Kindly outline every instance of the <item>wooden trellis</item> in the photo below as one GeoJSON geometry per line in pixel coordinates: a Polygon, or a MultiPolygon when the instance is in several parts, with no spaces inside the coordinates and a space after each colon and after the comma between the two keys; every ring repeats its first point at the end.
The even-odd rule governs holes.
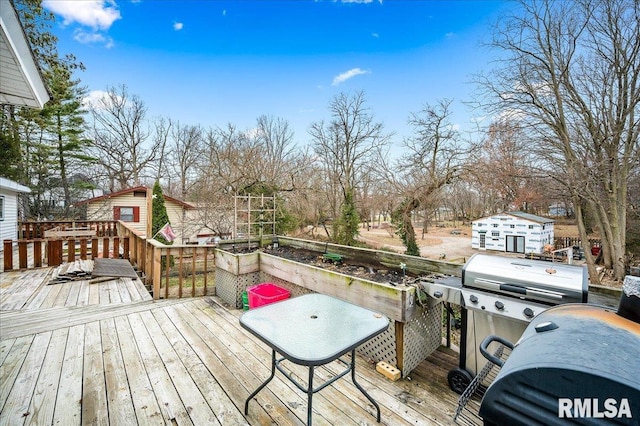
{"type": "Polygon", "coordinates": [[[265,235],[275,235],[276,231],[276,200],[275,196],[270,197],[262,195],[258,196],[248,196],[234,196],[234,228],[233,239],[249,239],[253,237],[261,237],[265,235]]]}

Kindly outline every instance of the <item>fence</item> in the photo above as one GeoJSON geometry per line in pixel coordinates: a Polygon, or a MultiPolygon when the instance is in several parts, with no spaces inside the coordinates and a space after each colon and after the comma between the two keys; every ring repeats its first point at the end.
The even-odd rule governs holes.
{"type": "Polygon", "coordinates": [[[3,270],[8,271],[16,269],[22,269],[37,268],[47,266],[53,267],[58,266],[64,262],[74,262],[76,258],[84,260],[100,257],[111,258],[129,258],[129,239],[117,237],[106,237],[55,239],[21,239],[16,242],[9,240],[3,240],[3,270]],[[14,242],[18,250],[14,251],[14,242]]]}
{"type": "Polygon", "coordinates": [[[152,239],[148,239],[139,231],[129,227],[123,222],[118,222],[117,227],[118,235],[129,239],[130,244],[129,249],[130,261],[142,274],[146,284],[155,299],[175,297],[192,297],[210,294],[214,290],[215,270],[215,246],[183,245],[169,246],[152,239]]]}
{"type": "Polygon", "coordinates": [[[117,222],[112,220],[107,220],[103,221],[24,221],[18,223],[18,239],[30,240],[47,238],[47,231],[57,230],[63,233],[69,232],[69,233],[81,230],[91,230],[95,236],[99,237],[116,236],[117,232],[116,226],[117,222]]]}

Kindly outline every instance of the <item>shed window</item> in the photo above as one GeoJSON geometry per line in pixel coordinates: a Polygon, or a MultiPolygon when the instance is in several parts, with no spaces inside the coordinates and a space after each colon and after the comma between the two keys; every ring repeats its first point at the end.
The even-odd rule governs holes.
{"type": "Polygon", "coordinates": [[[3,221],[5,217],[5,211],[4,213],[5,207],[5,198],[4,196],[0,196],[0,221],[3,221]]]}
{"type": "Polygon", "coordinates": [[[139,207],[137,206],[130,207],[126,206],[115,206],[114,209],[114,220],[121,220],[127,222],[140,222],[139,215],[139,207]]]}

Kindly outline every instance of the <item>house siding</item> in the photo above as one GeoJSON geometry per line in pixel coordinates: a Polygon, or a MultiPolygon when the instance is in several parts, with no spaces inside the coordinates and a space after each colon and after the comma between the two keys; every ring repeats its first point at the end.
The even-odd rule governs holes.
{"type": "MultiPolygon", "coordinates": [[[[139,212],[139,222],[128,222],[131,226],[143,233],[146,233],[147,213],[147,201],[146,196],[133,195],[137,193],[128,193],[88,203],[87,206],[87,220],[114,220],[114,207],[131,207],[138,208],[139,212]]],[[[182,241],[182,230],[184,226],[183,213],[184,207],[170,200],[165,200],[165,204],[171,225],[179,240],[182,241]]]]}
{"type": "Polygon", "coordinates": [[[4,216],[3,220],[0,220],[0,236],[3,241],[6,239],[15,240],[17,239],[17,193],[3,189],[0,189],[0,195],[3,199],[4,207],[4,216]]]}

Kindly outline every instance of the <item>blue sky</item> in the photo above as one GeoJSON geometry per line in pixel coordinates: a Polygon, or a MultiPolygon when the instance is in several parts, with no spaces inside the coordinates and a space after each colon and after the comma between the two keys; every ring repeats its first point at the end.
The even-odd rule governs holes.
{"type": "Polygon", "coordinates": [[[463,130],[471,127],[472,113],[461,103],[471,98],[474,87],[470,82],[473,74],[489,68],[488,51],[480,47],[480,40],[489,36],[489,25],[506,5],[503,1],[419,1],[368,0],[334,1],[289,0],[285,1],[147,0],[44,0],[44,6],[56,14],[57,22],[53,32],[59,37],[59,52],[74,54],[87,68],[78,75],[84,86],[98,94],[109,86],[126,85],[130,93],[140,96],[147,106],[149,117],[163,116],[178,120],[183,124],[200,124],[206,127],[233,124],[244,130],[253,127],[258,116],[265,114],[287,119],[294,130],[296,143],[305,144],[309,140],[307,129],[312,122],[329,119],[328,106],[335,94],[364,91],[369,106],[377,121],[383,121],[386,130],[396,132],[396,143],[409,133],[406,122],[410,113],[419,111],[425,103],[435,104],[439,99],[454,98],[454,124],[463,130]]]}

